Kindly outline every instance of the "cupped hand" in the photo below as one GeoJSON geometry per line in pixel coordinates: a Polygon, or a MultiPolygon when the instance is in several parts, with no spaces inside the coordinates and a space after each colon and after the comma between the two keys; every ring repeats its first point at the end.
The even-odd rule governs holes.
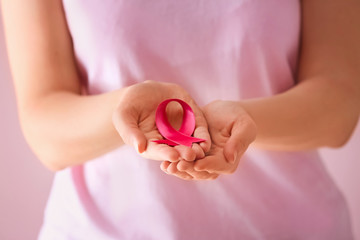
{"type": "Polygon", "coordinates": [[[220,174],[231,174],[235,172],[239,163],[241,157],[249,146],[255,139],[257,131],[256,125],[249,115],[241,106],[239,102],[225,101],[215,101],[204,107],[203,111],[208,124],[212,142],[211,149],[203,158],[199,158],[193,162],[189,162],[181,161],[176,164],[177,168],[173,168],[174,163],[166,162],[162,164],[162,170],[181,178],[181,173],[185,172],[194,177],[192,178],[197,180],[206,179],[214,179],[220,174]],[[207,177],[203,174],[204,172],[208,173],[207,177]]]}
{"type": "MultiPolygon", "coordinates": [[[[201,110],[187,92],[182,88],[175,84],[149,81],[130,86],[125,89],[117,107],[113,114],[113,123],[115,127],[125,143],[132,146],[145,158],[163,161],[178,162],[179,160],[194,161],[200,151],[205,152],[209,151],[211,143],[206,120],[201,110]],[[194,133],[194,137],[205,139],[205,141],[199,144],[195,144],[191,147],[179,146],[172,147],[165,144],[159,144],[152,141],[163,139],[156,126],[155,121],[155,115],[158,105],[163,101],[170,98],[177,98],[184,101],[190,105],[194,112],[196,124],[194,133]]],[[[180,105],[176,103],[174,104],[170,103],[166,109],[169,121],[175,128],[181,126],[182,116],[182,109],[180,105]]]]}
{"type": "MultiPolygon", "coordinates": [[[[166,173],[177,177],[186,180],[213,180],[217,178],[219,174],[211,173],[210,173],[206,171],[197,171],[194,169],[194,165],[195,161],[191,161],[181,160],[177,162],[163,161],[161,165],[161,169],[166,173]]],[[[193,144],[192,148],[195,150],[196,154],[196,159],[203,159],[205,156],[205,154],[199,146],[198,144],[193,144]]]]}
{"type": "Polygon", "coordinates": [[[242,156],[245,152],[250,144],[255,140],[257,132],[257,128],[255,123],[250,116],[241,106],[240,102],[226,101],[215,101],[204,107],[204,113],[207,120],[212,141],[211,149],[205,158],[198,160],[194,165],[194,169],[198,171],[207,171],[211,173],[224,174],[231,174],[235,172],[242,156]]]}

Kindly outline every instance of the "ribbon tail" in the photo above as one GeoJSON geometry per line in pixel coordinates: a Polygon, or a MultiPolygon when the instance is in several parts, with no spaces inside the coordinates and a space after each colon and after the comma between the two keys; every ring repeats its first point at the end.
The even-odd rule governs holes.
{"type": "Polygon", "coordinates": [[[170,146],[184,145],[190,147],[191,147],[193,143],[198,143],[206,141],[203,139],[192,137],[188,137],[190,138],[178,140],[171,140],[167,139],[161,140],[156,140],[152,141],[161,144],[166,144],[170,146]]]}
{"type": "Polygon", "coordinates": [[[166,144],[170,146],[175,146],[179,145],[179,144],[169,140],[165,139],[163,140],[156,140],[152,141],[160,144],[166,144]]]}
{"type": "Polygon", "coordinates": [[[206,140],[202,139],[193,137],[187,137],[189,138],[185,138],[177,140],[176,143],[190,147],[191,147],[193,143],[205,142],[204,141],[206,140]]]}

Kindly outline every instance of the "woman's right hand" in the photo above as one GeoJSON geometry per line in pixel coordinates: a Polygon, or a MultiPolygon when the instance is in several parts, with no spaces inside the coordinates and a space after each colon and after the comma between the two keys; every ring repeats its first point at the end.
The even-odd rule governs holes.
{"type": "MultiPolygon", "coordinates": [[[[180,160],[193,161],[197,158],[210,150],[211,142],[208,130],[207,122],[201,110],[187,92],[182,88],[175,84],[150,81],[145,82],[133,85],[126,88],[113,115],[113,123],[115,127],[125,143],[132,146],[145,158],[154,160],[176,162],[180,160]],[[193,144],[192,148],[179,145],[174,147],[153,142],[153,140],[163,139],[156,126],[155,119],[156,109],[161,102],[170,98],[177,98],[182,100],[189,104],[193,110],[195,115],[196,124],[194,133],[194,137],[205,139],[205,141],[199,144],[193,144]]],[[[167,113],[170,123],[175,127],[180,126],[182,118],[182,109],[180,105],[176,103],[176,105],[170,103],[167,109],[167,113]]],[[[187,173],[183,173],[185,178],[187,173]]]]}

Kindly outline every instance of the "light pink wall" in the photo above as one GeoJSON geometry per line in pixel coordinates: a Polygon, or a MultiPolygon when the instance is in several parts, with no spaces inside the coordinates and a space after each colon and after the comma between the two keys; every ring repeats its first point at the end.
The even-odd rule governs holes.
{"type": "MultiPolygon", "coordinates": [[[[18,240],[29,239],[36,239],[37,234],[42,220],[43,211],[52,180],[53,174],[43,167],[29,149],[22,136],[17,118],[15,98],[7,63],[3,37],[2,27],[0,21],[0,129],[0,239],[18,240]]],[[[358,127],[357,132],[347,146],[340,150],[332,150],[324,149],[321,153],[326,159],[325,161],[335,180],[344,193],[349,203],[357,239],[360,239],[360,189],[359,185],[360,155],[360,127],[358,127]]]]}
{"type": "Polygon", "coordinates": [[[356,237],[355,239],[360,240],[360,124],[359,122],[357,128],[351,139],[341,150],[324,149],[320,151],[324,159],[324,161],[329,171],[338,185],[345,195],[347,199],[352,216],[353,226],[353,230],[356,237]]]}

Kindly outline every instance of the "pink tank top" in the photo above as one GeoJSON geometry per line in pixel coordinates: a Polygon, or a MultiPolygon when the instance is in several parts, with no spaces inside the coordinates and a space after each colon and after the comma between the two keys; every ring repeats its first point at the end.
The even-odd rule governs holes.
{"type": "MultiPolygon", "coordinates": [[[[39,239],[77,239],[82,240],[133,239],[180,240],[223,239],[352,239],[347,207],[342,196],[325,170],[316,152],[284,152],[266,151],[250,148],[243,157],[235,174],[222,176],[214,181],[184,181],[165,174],[160,169],[159,162],[141,158],[131,147],[124,146],[81,166],[64,170],[56,174],[39,239]]],[[[174,82],[184,87],[201,106],[217,99],[236,100],[268,96],[283,92],[294,86],[296,73],[300,31],[300,4],[298,0],[180,0],[159,0],[155,1],[139,0],[62,0],[73,41],[76,57],[89,94],[99,94],[147,80],[174,82]]]]}

